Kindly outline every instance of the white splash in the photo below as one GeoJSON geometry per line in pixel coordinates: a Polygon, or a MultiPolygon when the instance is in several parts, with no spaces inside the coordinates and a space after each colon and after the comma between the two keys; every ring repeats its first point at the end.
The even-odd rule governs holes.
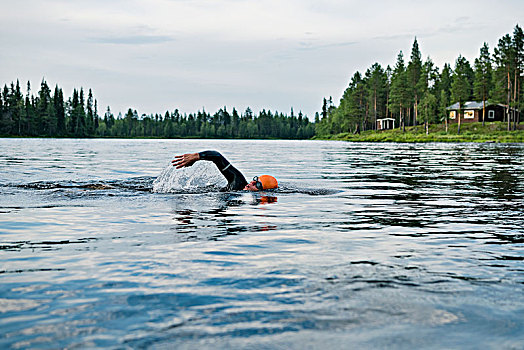
{"type": "Polygon", "coordinates": [[[177,192],[191,190],[195,190],[201,188],[213,186],[222,187],[226,186],[227,182],[223,176],[212,162],[204,161],[195,163],[192,167],[177,169],[169,163],[153,183],[153,192],[162,193],[177,192]]]}

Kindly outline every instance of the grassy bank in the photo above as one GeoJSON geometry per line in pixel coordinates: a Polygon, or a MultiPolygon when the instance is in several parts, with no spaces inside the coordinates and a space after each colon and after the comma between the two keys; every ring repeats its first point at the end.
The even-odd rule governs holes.
{"type": "Polygon", "coordinates": [[[359,134],[345,133],[341,133],[336,135],[322,136],[316,136],[315,139],[334,140],[339,140],[357,142],[485,142],[508,143],[520,143],[524,142],[524,129],[513,131],[507,131],[507,124],[500,122],[491,122],[482,127],[482,123],[463,123],[461,126],[461,133],[457,135],[457,124],[449,124],[447,133],[443,124],[430,125],[429,132],[427,136],[424,125],[420,125],[412,127],[407,127],[405,132],[399,129],[378,131],[366,131],[359,134]]]}

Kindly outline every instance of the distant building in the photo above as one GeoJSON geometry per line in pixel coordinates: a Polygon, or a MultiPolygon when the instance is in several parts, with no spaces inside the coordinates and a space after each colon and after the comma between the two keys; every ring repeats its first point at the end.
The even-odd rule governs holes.
{"type": "MultiPolygon", "coordinates": [[[[461,117],[462,117],[461,121],[466,122],[482,122],[483,106],[483,102],[469,101],[462,104],[461,108],[462,112],[461,117]]],[[[485,122],[500,121],[504,121],[504,115],[506,112],[506,105],[490,103],[487,100],[485,103],[485,122]]],[[[452,121],[457,121],[457,117],[459,112],[459,104],[458,102],[446,108],[449,112],[449,119],[452,121]]]]}
{"type": "Polygon", "coordinates": [[[393,118],[382,118],[376,120],[376,129],[379,130],[383,130],[394,129],[395,127],[395,119],[393,118]]]}

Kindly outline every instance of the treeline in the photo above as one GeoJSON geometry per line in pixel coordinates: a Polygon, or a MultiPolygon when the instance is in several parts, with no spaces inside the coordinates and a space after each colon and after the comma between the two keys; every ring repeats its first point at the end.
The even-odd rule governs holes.
{"type": "Polygon", "coordinates": [[[83,89],[74,89],[72,96],[65,101],[63,90],[57,86],[52,91],[44,79],[40,85],[40,89],[36,95],[31,94],[31,85],[28,81],[25,97],[21,89],[19,80],[5,85],[0,95],[0,136],[70,137],[148,137],[171,138],[193,137],[210,138],[261,138],[306,139],[314,136],[315,130],[314,125],[300,112],[296,116],[291,108],[291,115],[263,110],[255,115],[249,107],[240,115],[235,108],[230,112],[224,107],[212,115],[205,111],[189,114],[181,114],[177,108],[172,112],[167,111],[164,115],[159,114],[139,116],[136,110],[129,109],[123,117],[120,113],[115,117],[108,106],[104,115],[99,117],[97,100],[93,96],[92,89],[88,90],[87,99],[83,89]]]}
{"type": "Polygon", "coordinates": [[[349,132],[357,133],[363,130],[376,129],[376,119],[386,117],[395,119],[395,125],[403,129],[408,125],[447,122],[448,114],[445,108],[457,102],[461,104],[468,101],[486,101],[506,105],[505,119],[508,124],[508,129],[515,129],[518,122],[518,112],[523,97],[524,47],[524,32],[517,24],[512,35],[508,34],[499,39],[497,46],[491,54],[487,42],[481,47],[479,56],[474,61],[473,65],[464,57],[459,55],[453,68],[447,63],[440,71],[429,57],[423,61],[416,37],[413,44],[410,58],[407,65],[402,51],[398,54],[395,66],[383,68],[379,63],[375,63],[363,74],[357,71],[351,78],[338,106],[334,105],[332,98],[324,99],[321,115],[316,117],[316,131],[319,136],[349,132]]]}

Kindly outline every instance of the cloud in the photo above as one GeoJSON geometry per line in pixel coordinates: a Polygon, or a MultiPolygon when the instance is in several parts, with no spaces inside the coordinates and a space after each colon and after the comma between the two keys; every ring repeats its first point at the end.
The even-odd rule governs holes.
{"type": "Polygon", "coordinates": [[[90,38],[90,41],[93,42],[103,44],[130,45],[143,45],[164,43],[169,42],[174,40],[174,38],[170,36],[158,35],[133,35],[129,36],[122,36],[102,37],[98,37],[90,38]]]}

